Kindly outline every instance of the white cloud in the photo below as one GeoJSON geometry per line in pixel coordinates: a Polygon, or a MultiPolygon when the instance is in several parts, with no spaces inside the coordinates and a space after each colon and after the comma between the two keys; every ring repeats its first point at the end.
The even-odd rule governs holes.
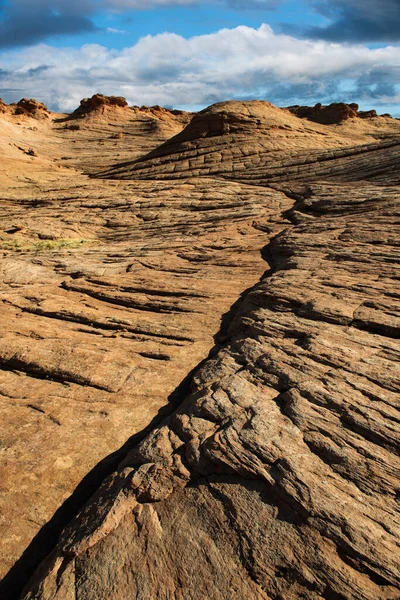
{"type": "Polygon", "coordinates": [[[390,47],[373,49],[360,45],[343,45],[320,41],[301,40],[285,35],[276,35],[269,26],[264,24],[258,30],[243,26],[187,39],[172,33],[143,37],[133,46],[119,51],[92,44],[78,48],[55,48],[42,44],[28,49],[4,53],[0,58],[0,93],[7,101],[29,95],[47,103],[53,108],[68,111],[77,107],[81,98],[98,92],[125,96],[131,104],[151,104],[196,106],[236,97],[260,97],[282,104],[317,101],[356,100],[351,94],[356,93],[358,80],[370,72],[368,86],[363,86],[363,99],[367,102],[370,89],[371,104],[379,104],[380,96],[374,93],[374,82],[380,73],[389,73],[400,65],[400,47],[390,47]],[[3,90],[15,90],[4,94],[3,90]]]}

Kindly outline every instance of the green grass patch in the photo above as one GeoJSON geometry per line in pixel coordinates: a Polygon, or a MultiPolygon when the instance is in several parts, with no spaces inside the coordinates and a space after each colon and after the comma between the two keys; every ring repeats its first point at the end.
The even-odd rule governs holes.
{"type": "Polygon", "coordinates": [[[94,239],[75,238],[48,240],[32,240],[21,238],[15,238],[11,240],[0,240],[0,250],[4,250],[18,252],[52,252],[65,249],[70,250],[77,249],[98,243],[98,240],[94,239]]]}

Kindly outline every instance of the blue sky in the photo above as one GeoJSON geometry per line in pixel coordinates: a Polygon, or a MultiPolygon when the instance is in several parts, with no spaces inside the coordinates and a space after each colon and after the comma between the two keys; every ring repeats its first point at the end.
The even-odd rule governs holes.
{"type": "Polygon", "coordinates": [[[373,108],[400,116],[400,0],[253,0],[62,0],[0,0],[0,96],[9,103],[23,96],[36,97],[56,110],[67,111],[76,107],[81,97],[99,92],[125,96],[131,104],[156,104],[197,109],[213,102],[235,98],[262,98],[279,105],[325,103],[336,101],[358,102],[362,108],[373,108]]]}
{"type": "Polygon", "coordinates": [[[242,9],[238,10],[222,4],[200,4],[189,6],[176,5],[156,7],[149,9],[129,10],[125,12],[101,12],[95,15],[92,20],[98,30],[89,33],[49,37],[50,43],[56,46],[70,45],[75,47],[88,43],[95,43],[119,49],[132,45],[145,35],[154,35],[166,32],[171,32],[187,37],[185,38],[212,33],[222,28],[232,28],[242,25],[257,28],[265,21],[277,31],[282,30],[282,24],[304,25],[311,24],[317,25],[323,23],[326,19],[313,10],[309,5],[296,2],[285,2],[275,8],[272,7],[268,10],[258,8],[242,9]]]}

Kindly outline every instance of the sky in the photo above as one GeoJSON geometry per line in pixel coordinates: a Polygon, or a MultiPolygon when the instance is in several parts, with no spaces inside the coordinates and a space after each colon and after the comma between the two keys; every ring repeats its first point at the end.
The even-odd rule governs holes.
{"type": "Polygon", "coordinates": [[[32,97],[44,102],[54,111],[74,111],[82,98],[98,93],[125,96],[130,105],[155,105],[197,110],[215,102],[233,99],[265,99],[279,106],[324,104],[341,101],[358,103],[362,109],[376,108],[378,112],[400,117],[400,0],[220,0],[0,0],[0,98],[9,103],[24,97],[32,97]]]}

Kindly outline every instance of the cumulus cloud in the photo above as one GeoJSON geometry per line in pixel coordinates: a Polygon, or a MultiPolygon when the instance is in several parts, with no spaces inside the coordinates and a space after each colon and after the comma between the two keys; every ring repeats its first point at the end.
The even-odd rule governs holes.
{"type": "MultiPolygon", "coordinates": [[[[261,11],[273,10],[287,4],[288,0],[7,0],[0,0],[0,48],[6,48],[33,44],[55,35],[68,35],[95,32],[96,28],[93,22],[93,17],[101,12],[122,12],[130,10],[144,10],[152,8],[174,6],[192,6],[204,4],[228,7],[237,10],[257,9],[261,11]]],[[[315,12],[326,18],[326,25],[296,28],[292,25],[283,25],[283,30],[287,32],[296,31],[306,38],[332,41],[361,42],[400,42],[400,0],[303,0],[303,4],[311,5],[315,12]]]]}
{"type": "Polygon", "coordinates": [[[317,27],[305,28],[304,35],[308,37],[333,41],[362,42],[400,42],[400,0],[309,0],[315,9],[329,20],[328,25],[317,27]]]}
{"type": "Polygon", "coordinates": [[[285,35],[276,35],[266,24],[257,29],[244,26],[186,39],[173,33],[142,37],[134,46],[119,51],[92,44],[79,49],[51,47],[41,44],[25,50],[5,52],[0,60],[0,93],[7,101],[19,99],[16,90],[46,102],[54,109],[69,111],[77,107],[81,98],[98,92],[126,96],[130,104],[159,104],[171,106],[202,106],[221,100],[236,98],[263,98],[282,105],[317,102],[371,100],[375,106],[381,102],[380,93],[386,100],[399,94],[398,66],[400,62],[400,47],[391,47],[372,49],[359,45],[350,46],[322,41],[301,40],[285,35]],[[6,94],[1,90],[15,90],[6,94]]]}

